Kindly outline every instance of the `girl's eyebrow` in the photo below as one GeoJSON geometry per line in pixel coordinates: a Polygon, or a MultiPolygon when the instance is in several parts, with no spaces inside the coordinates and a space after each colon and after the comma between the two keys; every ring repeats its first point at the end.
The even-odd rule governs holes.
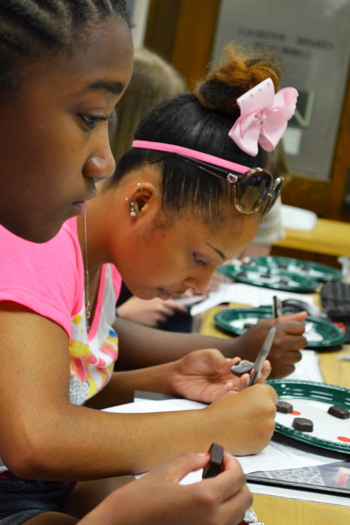
{"type": "Polygon", "coordinates": [[[105,93],[110,93],[114,95],[119,95],[124,90],[125,86],[122,82],[118,81],[97,80],[86,87],[77,94],[78,97],[90,91],[101,91],[105,93]]]}
{"type": "Polygon", "coordinates": [[[226,256],[221,251],[217,249],[209,243],[205,243],[214,250],[224,261],[226,260],[226,256]]]}

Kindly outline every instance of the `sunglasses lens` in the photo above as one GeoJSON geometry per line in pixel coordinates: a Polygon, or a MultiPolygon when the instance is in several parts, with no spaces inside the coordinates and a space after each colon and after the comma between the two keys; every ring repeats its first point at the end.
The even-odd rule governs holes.
{"type": "Polygon", "coordinates": [[[272,184],[272,178],[268,173],[260,169],[253,169],[246,173],[243,179],[236,184],[236,204],[240,211],[244,213],[251,213],[259,209],[271,190],[272,184]]]}

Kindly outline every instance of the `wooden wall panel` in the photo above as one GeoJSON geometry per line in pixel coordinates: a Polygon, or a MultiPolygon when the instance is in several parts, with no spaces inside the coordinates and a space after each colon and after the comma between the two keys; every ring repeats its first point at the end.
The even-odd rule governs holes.
{"type": "Polygon", "coordinates": [[[166,60],[172,63],[172,55],[176,36],[177,26],[181,5],[181,1],[177,0],[151,0],[149,10],[147,26],[145,36],[145,47],[157,53],[166,60]]]}
{"type": "Polygon", "coordinates": [[[193,80],[200,78],[205,72],[211,53],[212,44],[214,37],[218,13],[221,0],[151,0],[149,16],[145,38],[145,47],[159,54],[174,65],[185,78],[190,87],[193,80]]]}
{"type": "Polygon", "coordinates": [[[207,68],[211,56],[212,44],[215,35],[216,25],[220,1],[218,0],[183,0],[181,6],[178,23],[175,44],[172,58],[173,64],[182,74],[186,79],[190,87],[194,81],[201,79],[207,68]]]}
{"type": "Polygon", "coordinates": [[[350,168],[350,76],[349,79],[347,91],[344,103],[342,116],[335,153],[332,174],[331,191],[329,200],[327,206],[329,209],[327,218],[338,220],[343,220],[350,221],[350,215],[341,215],[341,209],[344,190],[346,181],[350,168]]]}

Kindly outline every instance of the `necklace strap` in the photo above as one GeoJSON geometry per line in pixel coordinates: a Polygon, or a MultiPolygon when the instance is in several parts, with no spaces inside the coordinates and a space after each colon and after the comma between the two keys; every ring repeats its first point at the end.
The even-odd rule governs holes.
{"type": "Polygon", "coordinates": [[[90,286],[89,279],[88,256],[87,243],[87,212],[84,215],[84,245],[85,267],[85,310],[86,322],[87,330],[89,330],[90,325],[91,309],[91,305],[89,295],[89,290],[90,286]]]}

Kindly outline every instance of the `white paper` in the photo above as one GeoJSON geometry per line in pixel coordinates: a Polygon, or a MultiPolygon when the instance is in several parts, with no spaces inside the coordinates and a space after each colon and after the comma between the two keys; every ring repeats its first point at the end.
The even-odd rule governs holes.
{"type": "MultiPolygon", "coordinates": [[[[280,470],[305,467],[310,466],[316,466],[324,464],[334,463],[336,459],[321,455],[308,453],[296,448],[278,443],[272,442],[261,452],[254,456],[236,457],[240,464],[245,474],[261,471],[267,471],[280,470]]],[[[189,474],[179,483],[185,485],[199,482],[202,478],[202,469],[189,474]]]]}
{"type": "MultiPolygon", "coordinates": [[[[271,442],[263,451],[258,454],[253,456],[237,457],[242,467],[243,471],[247,474],[253,472],[275,470],[277,465],[279,470],[284,469],[325,464],[334,462],[334,458],[313,454],[282,444],[271,442]]],[[[176,399],[172,400],[152,401],[138,403],[131,403],[106,409],[104,411],[116,413],[143,413],[193,410],[205,408],[205,404],[183,399],[176,399]]],[[[188,484],[201,481],[202,471],[200,470],[187,475],[181,482],[181,484],[188,484]]]]}
{"type": "Polygon", "coordinates": [[[194,305],[191,309],[191,315],[194,316],[222,303],[234,302],[255,307],[262,305],[272,305],[272,298],[276,295],[280,300],[293,299],[301,300],[310,304],[314,304],[313,298],[308,295],[284,291],[278,291],[271,289],[250,285],[239,283],[230,284],[224,283],[219,286],[218,291],[209,293],[208,298],[198,304],[194,305]]]}
{"type": "Polygon", "coordinates": [[[171,400],[148,401],[144,401],[141,403],[130,403],[107,408],[102,411],[106,412],[119,413],[145,413],[168,412],[175,411],[192,410],[204,408],[208,405],[205,404],[185,399],[169,399],[171,400]]]}
{"type": "Polygon", "coordinates": [[[323,382],[323,378],[320,370],[318,352],[311,350],[301,350],[302,358],[295,366],[295,370],[292,374],[288,376],[288,379],[299,380],[305,380],[310,381],[323,382]]]}

